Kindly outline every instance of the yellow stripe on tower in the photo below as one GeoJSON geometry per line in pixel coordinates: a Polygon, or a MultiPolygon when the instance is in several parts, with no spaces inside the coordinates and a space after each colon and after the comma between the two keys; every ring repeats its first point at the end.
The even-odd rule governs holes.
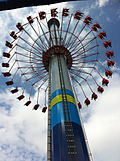
{"type": "Polygon", "coordinates": [[[66,99],[67,97],[67,102],[70,102],[76,105],[76,103],[75,98],[69,95],[58,95],[52,99],[50,104],[50,108],[51,108],[56,104],[63,101],[65,97],[66,99]]]}

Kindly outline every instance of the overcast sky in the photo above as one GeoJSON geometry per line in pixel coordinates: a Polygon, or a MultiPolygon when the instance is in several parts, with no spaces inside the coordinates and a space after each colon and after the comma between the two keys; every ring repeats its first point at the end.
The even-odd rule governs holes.
{"type": "MultiPolygon", "coordinates": [[[[83,11],[87,15],[89,15],[99,22],[104,29],[107,33],[108,37],[112,42],[113,49],[115,53],[115,57],[116,65],[113,69],[114,73],[112,78],[110,80],[110,84],[108,88],[105,88],[105,92],[100,96],[98,100],[93,102],[90,106],[82,109],[82,116],[93,157],[93,161],[120,161],[120,96],[120,53],[119,55],[120,47],[120,39],[119,41],[120,33],[119,31],[120,27],[120,0],[103,0],[95,1],[91,0],[91,2],[81,2],[77,1],[75,2],[63,3],[55,5],[32,7],[26,8],[0,12],[0,58],[1,56],[0,62],[2,62],[2,53],[5,49],[4,45],[6,40],[8,40],[9,32],[13,29],[14,31],[17,22],[24,22],[23,17],[25,16],[34,14],[36,12],[44,10],[48,11],[52,8],[56,7],[61,8],[66,7],[73,11],[79,10],[83,11]]],[[[24,107],[23,104],[16,100],[5,85],[3,77],[1,75],[0,87],[1,85],[0,92],[0,161],[46,161],[47,141],[47,113],[43,114],[41,110],[35,111],[29,108],[24,107]]],[[[0,70],[2,70],[1,66],[0,70]]]]}

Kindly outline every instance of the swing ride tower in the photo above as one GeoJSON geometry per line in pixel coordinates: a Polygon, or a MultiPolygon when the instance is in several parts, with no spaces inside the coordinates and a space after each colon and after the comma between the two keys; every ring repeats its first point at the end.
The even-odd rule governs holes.
{"type": "MultiPolygon", "coordinates": [[[[51,47],[47,53],[52,56],[49,59],[49,68],[50,98],[50,104],[49,109],[50,107],[49,116],[50,124],[49,128],[50,132],[49,137],[50,135],[50,139],[48,142],[48,155],[53,159],[49,160],[55,161],[59,160],[60,161],[90,161],[86,144],[79,116],[76,102],[72,87],[71,81],[70,80],[68,68],[70,67],[72,62],[70,58],[70,54],[68,50],[63,46],[61,46],[61,42],[60,42],[58,29],[60,24],[58,20],[54,18],[53,18],[48,21],[48,26],[52,34],[50,35],[51,41],[51,47]],[[49,155],[49,152],[52,153],[49,155]],[[66,59],[68,60],[66,63],[66,59]]],[[[43,54],[47,55],[46,53],[43,54]]]]}
{"type": "Polygon", "coordinates": [[[83,127],[79,113],[82,107],[81,100],[85,98],[84,104],[88,106],[91,102],[89,98],[91,94],[91,99],[96,100],[98,96],[95,91],[97,86],[98,93],[103,93],[104,89],[103,86],[107,86],[109,82],[108,78],[112,76],[112,71],[109,69],[116,63],[110,59],[114,56],[114,52],[110,50],[111,44],[111,40],[105,40],[106,36],[106,31],[99,31],[102,29],[99,23],[93,21],[93,20],[90,16],[86,16],[80,11],[70,14],[69,9],[65,8],[59,13],[56,8],[50,10],[50,15],[43,11],[39,12],[39,16],[34,17],[28,16],[26,24],[17,23],[16,28],[17,26],[18,31],[12,31],[10,34],[13,40],[11,42],[7,41],[5,45],[10,49],[2,53],[5,61],[2,65],[5,70],[2,74],[6,77],[10,77],[10,80],[6,82],[7,87],[13,85],[13,89],[9,88],[12,94],[23,92],[17,98],[19,101],[27,99],[24,105],[29,106],[32,102],[33,97],[37,92],[37,101],[33,108],[35,110],[40,109],[42,102],[40,102],[41,98],[40,96],[41,92],[45,93],[45,102],[43,107],[41,112],[45,113],[47,109],[47,103],[48,105],[48,128],[47,151],[47,161],[92,161],[92,157],[89,148],[87,139],[83,127]],[[25,97],[26,90],[29,94],[29,98],[25,97]],[[46,99],[48,94],[48,102],[46,99]]]}

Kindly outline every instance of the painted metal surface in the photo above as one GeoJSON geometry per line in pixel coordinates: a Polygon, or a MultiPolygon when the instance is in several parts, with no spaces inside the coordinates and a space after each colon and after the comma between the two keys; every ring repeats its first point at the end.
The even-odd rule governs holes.
{"type": "Polygon", "coordinates": [[[55,126],[55,127],[51,129],[52,137],[52,161],[90,161],[89,158],[88,152],[87,150],[85,141],[83,133],[82,128],[81,126],[77,124],[72,122],[71,125],[73,130],[72,131],[72,135],[70,129],[72,128],[65,130],[64,126],[65,127],[64,123],[60,123],[55,126]],[[69,138],[71,139],[67,139],[66,135],[69,135],[69,138]]]}
{"type": "MultiPolygon", "coordinates": [[[[54,97],[51,101],[51,128],[52,128],[56,125],[58,124],[66,121],[64,117],[64,106],[62,98],[62,95],[58,95],[54,97]],[[55,98],[58,98],[56,101],[55,98]]],[[[80,120],[78,114],[78,112],[75,99],[73,96],[66,94],[68,109],[69,107],[70,117],[70,121],[74,122],[78,124],[80,124],[80,120]]],[[[68,92],[71,93],[73,92],[68,92]]]]}
{"type": "Polygon", "coordinates": [[[79,116],[77,107],[76,102],[70,81],[69,75],[65,60],[63,56],[54,56],[51,60],[51,81],[50,102],[50,107],[51,125],[50,129],[51,133],[51,161],[90,161],[90,160],[85,140],[79,116]]]}
{"type": "MultiPolygon", "coordinates": [[[[66,122],[64,115],[64,104],[61,99],[58,99],[56,103],[52,105],[51,114],[51,131],[52,149],[52,161],[58,161],[56,160],[63,161],[85,161],[89,161],[89,155],[87,149],[83,132],[80,121],[76,104],[73,93],[69,90],[67,88],[67,92],[66,96],[70,96],[74,101],[70,101],[72,100],[67,97],[67,107],[69,108],[70,118],[69,122],[66,122]],[[71,126],[66,126],[66,124],[70,125],[71,126]],[[70,94],[72,95],[68,95],[68,93],[70,94]]],[[[62,91],[59,89],[51,95],[51,103],[57,96],[61,96],[62,91]]]]}

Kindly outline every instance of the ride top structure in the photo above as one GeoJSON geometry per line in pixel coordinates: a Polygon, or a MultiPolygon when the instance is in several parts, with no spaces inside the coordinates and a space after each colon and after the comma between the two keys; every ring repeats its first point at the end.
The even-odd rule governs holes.
{"type": "Polygon", "coordinates": [[[88,106],[91,102],[89,97],[91,94],[91,99],[96,100],[99,96],[95,93],[96,88],[99,93],[103,93],[104,89],[103,86],[107,86],[109,82],[106,78],[113,76],[110,67],[114,66],[115,62],[111,59],[114,55],[113,51],[108,49],[111,47],[111,40],[106,40],[106,32],[102,30],[101,26],[89,16],[84,16],[83,12],[77,11],[74,13],[70,13],[69,9],[64,8],[59,13],[56,8],[49,11],[51,12],[47,14],[43,11],[34,17],[28,16],[26,24],[17,23],[16,28],[17,26],[18,31],[13,31],[9,34],[14,40],[8,41],[4,44],[8,47],[4,53],[3,51],[4,62],[1,66],[5,68],[3,73],[4,77],[10,77],[10,80],[5,83],[9,86],[12,94],[19,93],[17,100],[27,100],[24,105],[29,106],[32,102],[33,96],[37,94],[37,101],[33,108],[35,110],[40,109],[40,99],[44,97],[44,106],[41,111],[45,113],[47,109],[47,103],[48,105],[48,132],[47,161],[91,161],[92,157],[88,145],[87,139],[84,131],[79,113],[82,107],[82,99],[84,99],[84,104],[88,106]],[[25,98],[25,92],[29,93],[29,98],[25,98]],[[43,94],[44,91],[44,95],[40,96],[41,92],[43,94]],[[12,84],[14,88],[11,88],[12,84]],[[48,95],[48,101],[46,100],[48,95]]]}

